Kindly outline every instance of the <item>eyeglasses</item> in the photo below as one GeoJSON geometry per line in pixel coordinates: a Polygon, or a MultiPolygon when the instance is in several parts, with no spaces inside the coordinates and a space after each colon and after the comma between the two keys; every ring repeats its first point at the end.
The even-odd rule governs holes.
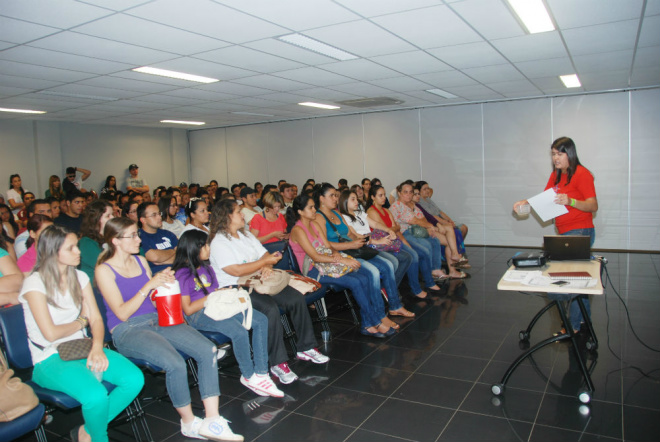
{"type": "Polygon", "coordinates": [[[139,236],[138,232],[135,232],[130,235],[124,236],[119,236],[116,238],[125,239],[134,239],[138,237],[140,237],[139,236]]]}

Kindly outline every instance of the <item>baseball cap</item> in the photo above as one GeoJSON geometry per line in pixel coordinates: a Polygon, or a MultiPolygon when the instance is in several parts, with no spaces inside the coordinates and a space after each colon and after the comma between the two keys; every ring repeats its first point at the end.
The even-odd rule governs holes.
{"type": "Polygon", "coordinates": [[[138,169],[139,168],[137,164],[133,164],[129,165],[128,169],[130,170],[134,169],[138,169]]]}

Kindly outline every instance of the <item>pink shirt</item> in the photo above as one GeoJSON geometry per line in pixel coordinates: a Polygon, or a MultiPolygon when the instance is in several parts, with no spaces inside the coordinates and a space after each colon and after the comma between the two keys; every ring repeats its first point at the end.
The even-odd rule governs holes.
{"type": "MultiPolygon", "coordinates": [[[[259,231],[258,236],[260,237],[265,236],[275,231],[286,232],[286,228],[287,226],[285,218],[282,214],[278,214],[277,220],[273,222],[266,220],[265,217],[260,214],[256,214],[252,219],[250,223],[250,228],[259,231]]],[[[265,242],[268,243],[280,241],[275,237],[274,237],[269,240],[265,242]]]]}
{"type": "Polygon", "coordinates": [[[396,222],[400,224],[401,229],[401,233],[403,233],[410,228],[409,221],[413,219],[413,218],[424,219],[424,215],[416,206],[412,209],[401,202],[397,200],[396,202],[391,205],[390,210],[396,222]]]}
{"type": "Polygon", "coordinates": [[[17,261],[17,265],[21,272],[28,272],[32,271],[35,265],[36,265],[37,253],[35,246],[33,243],[27,250],[17,261]]]}

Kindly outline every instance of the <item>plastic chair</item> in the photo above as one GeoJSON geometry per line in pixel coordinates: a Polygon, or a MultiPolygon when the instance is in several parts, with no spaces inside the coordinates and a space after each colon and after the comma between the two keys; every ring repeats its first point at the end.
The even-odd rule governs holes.
{"type": "MultiPolygon", "coordinates": [[[[28,344],[28,338],[24,318],[22,305],[16,305],[6,308],[0,309],[0,331],[2,335],[2,344],[10,366],[15,369],[25,371],[31,371],[33,364],[28,344]]],[[[82,406],[79,402],[67,394],[57,391],[44,388],[31,381],[25,382],[31,386],[40,400],[48,405],[65,410],[73,409],[82,406]]],[[[131,426],[136,441],[142,441],[143,439],[136,421],[140,421],[142,427],[146,430],[147,440],[152,441],[147,423],[137,397],[125,410],[126,420],[131,426]]],[[[102,382],[109,392],[115,388],[113,384],[102,382]]]]}
{"type": "Polygon", "coordinates": [[[32,431],[35,431],[35,436],[38,442],[47,442],[46,436],[42,421],[45,411],[45,407],[43,404],[39,404],[34,409],[23,415],[9,422],[0,422],[0,440],[9,442],[22,436],[32,431]]]}

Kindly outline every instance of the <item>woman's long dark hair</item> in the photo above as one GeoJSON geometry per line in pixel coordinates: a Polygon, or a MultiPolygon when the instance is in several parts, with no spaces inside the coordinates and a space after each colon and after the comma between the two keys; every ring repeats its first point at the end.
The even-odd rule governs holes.
{"type": "Polygon", "coordinates": [[[204,232],[195,229],[184,232],[179,239],[172,268],[173,272],[182,269],[188,269],[196,278],[205,294],[208,294],[208,289],[204,286],[198,273],[198,269],[204,267],[209,274],[212,270],[208,262],[200,260],[200,252],[208,240],[208,234],[204,232]]]}
{"type": "MultiPolygon", "coordinates": [[[[9,188],[10,190],[13,189],[12,182],[15,177],[19,177],[20,179],[20,175],[18,174],[11,174],[9,180],[9,188]]],[[[22,186],[18,189],[20,189],[20,193],[22,199],[23,197],[25,192],[22,186]]]]}
{"type": "Polygon", "coordinates": [[[320,210],[320,197],[325,195],[330,190],[336,190],[336,188],[330,183],[325,182],[320,185],[315,186],[315,188],[313,196],[315,204],[317,210],[320,210]]]}
{"type": "Polygon", "coordinates": [[[104,238],[102,234],[99,230],[99,223],[101,218],[107,209],[109,208],[113,209],[112,205],[106,200],[100,199],[92,202],[83,211],[80,231],[81,237],[88,237],[97,242],[101,246],[104,242],[104,238]]]}
{"type": "MultiPolygon", "coordinates": [[[[52,218],[46,215],[40,214],[33,214],[29,219],[27,223],[27,230],[30,232],[38,232],[42,227],[44,223],[53,223],[52,218]]],[[[30,236],[27,240],[25,244],[26,249],[31,247],[35,240],[30,236]]]]}
{"type": "Polygon", "coordinates": [[[103,188],[106,189],[112,189],[116,191],[117,191],[116,183],[116,179],[114,176],[110,175],[106,177],[105,184],[103,188]],[[111,187],[110,187],[109,183],[111,178],[115,178],[115,185],[111,187]]]}
{"type": "Polygon", "coordinates": [[[341,194],[339,198],[338,207],[340,213],[349,217],[353,223],[357,218],[352,214],[350,212],[348,208],[348,201],[351,194],[355,194],[357,199],[357,193],[351,190],[344,190],[341,194]]]}
{"type": "Polygon", "coordinates": [[[287,209],[285,218],[287,223],[287,233],[290,233],[292,229],[296,223],[301,217],[298,211],[303,211],[306,207],[309,201],[313,199],[311,195],[306,194],[302,194],[293,199],[292,207],[288,207],[287,209]]]}
{"type": "Polygon", "coordinates": [[[368,197],[365,210],[367,210],[373,205],[374,199],[378,190],[382,188],[384,188],[380,185],[372,185],[369,192],[369,197],[368,197]]]}
{"type": "Polygon", "coordinates": [[[162,218],[164,222],[173,219],[169,214],[169,206],[171,205],[171,201],[176,199],[172,195],[167,195],[159,199],[158,203],[158,207],[162,218]]]}
{"type": "MultiPolygon", "coordinates": [[[[210,244],[218,233],[224,234],[228,239],[232,239],[229,234],[230,216],[238,204],[234,199],[222,199],[221,201],[216,203],[213,207],[209,225],[209,237],[208,241],[210,244]]],[[[243,227],[238,230],[245,235],[245,229],[243,227]]]]}
{"type": "MultiPolygon", "coordinates": [[[[559,152],[567,154],[569,165],[567,171],[567,184],[569,184],[576,170],[578,165],[582,165],[579,161],[574,141],[570,138],[566,137],[561,137],[552,142],[551,149],[555,149],[559,152]]],[[[555,185],[561,181],[562,171],[554,168],[554,163],[552,168],[556,171],[555,185]]]]}
{"type": "MultiPolygon", "coordinates": [[[[8,222],[12,227],[14,231],[14,235],[18,237],[18,232],[19,228],[11,209],[7,204],[0,203],[0,208],[5,208],[9,214],[9,218],[8,222]]],[[[13,244],[15,240],[8,236],[8,235],[2,227],[2,226],[0,221],[0,232],[8,243],[13,244]]]]}

